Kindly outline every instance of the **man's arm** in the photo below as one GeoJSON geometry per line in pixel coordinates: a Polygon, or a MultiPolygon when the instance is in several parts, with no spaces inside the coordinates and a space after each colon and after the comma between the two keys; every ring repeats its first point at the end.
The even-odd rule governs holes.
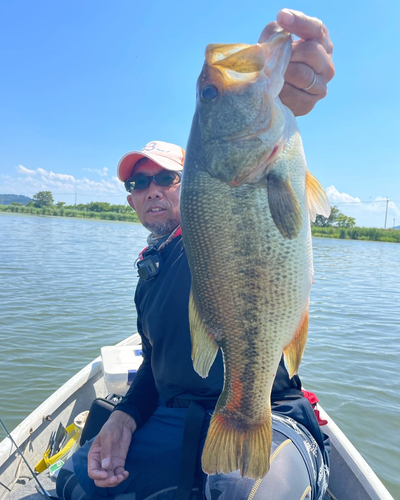
{"type": "Polygon", "coordinates": [[[138,331],[142,339],[142,351],[143,361],[134,379],[130,388],[124,398],[116,406],[114,411],[119,410],[131,416],[135,421],[138,427],[143,425],[154,412],[158,405],[159,401],[159,395],[155,384],[154,377],[151,365],[151,355],[152,349],[151,345],[146,337],[142,332],[140,321],[138,318],[138,331]]]}
{"type": "Polygon", "coordinates": [[[130,473],[125,469],[125,462],[133,434],[138,426],[143,424],[155,410],[158,404],[159,396],[155,384],[151,364],[151,345],[142,332],[139,310],[138,313],[138,330],[142,339],[142,347],[143,361],[127,394],[116,407],[94,441],[89,451],[88,458],[88,475],[93,479],[97,487],[114,487],[126,479],[130,473]]]}
{"type": "Polygon", "coordinates": [[[291,59],[285,75],[285,82],[279,97],[284,104],[291,109],[295,116],[300,116],[309,113],[318,101],[326,96],[328,82],[334,77],[334,65],[332,61],[333,46],[327,28],[319,19],[307,16],[301,12],[287,9],[282,9],[277,16],[277,22],[269,23],[260,34],[259,42],[265,42],[277,29],[281,28],[297,36],[301,39],[293,42],[291,59]]]}

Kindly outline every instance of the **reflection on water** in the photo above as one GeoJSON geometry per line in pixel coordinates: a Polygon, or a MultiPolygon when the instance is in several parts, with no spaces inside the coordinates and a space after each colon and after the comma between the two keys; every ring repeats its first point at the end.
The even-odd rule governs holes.
{"type": "MultiPolygon", "coordinates": [[[[133,297],[137,274],[133,266],[136,256],[146,245],[147,230],[135,224],[0,214],[0,380],[2,391],[1,416],[11,429],[57,388],[99,353],[100,346],[118,342],[136,331],[133,297]]],[[[315,283],[311,295],[309,340],[300,371],[304,385],[317,393],[322,404],[379,475],[395,498],[400,498],[400,395],[398,389],[398,368],[400,364],[400,244],[322,239],[314,239],[315,283]]]]}

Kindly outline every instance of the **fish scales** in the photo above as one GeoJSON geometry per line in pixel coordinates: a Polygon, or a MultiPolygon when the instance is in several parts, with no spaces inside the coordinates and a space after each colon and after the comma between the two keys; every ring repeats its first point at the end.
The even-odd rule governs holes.
{"type": "MultiPolygon", "coordinates": [[[[239,88],[232,91],[232,82],[224,87],[226,72],[212,66],[213,49],[209,50],[208,58],[199,79],[199,92],[225,92],[224,119],[231,118],[228,139],[244,129],[247,135],[246,139],[233,138],[230,143],[215,124],[220,113],[214,117],[209,107],[202,113],[208,99],[199,98],[187,149],[181,192],[181,216],[184,242],[192,275],[192,284],[189,312],[194,367],[202,377],[206,377],[220,347],[224,362],[224,387],[213,414],[202,458],[203,470],[208,473],[239,471],[248,477],[261,478],[268,472],[271,442],[270,394],[282,351],[289,346],[288,360],[291,370],[297,370],[304,347],[308,314],[309,293],[313,277],[309,203],[307,196],[307,170],[300,136],[295,126],[294,118],[280,103],[266,97],[259,89],[268,84],[265,80],[265,65],[258,47],[253,50],[241,45],[236,53],[228,49],[229,64],[238,64],[237,59],[232,62],[232,55],[238,54],[239,65],[250,65],[250,81],[239,75],[239,88]],[[235,106],[235,95],[240,101],[246,93],[244,106],[254,105],[249,117],[243,111],[243,105],[235,106]],[[274,115],[278,130],[266,130],[268,122],[274,124],[274,115]],[[265,157],[271,157],[272,152],[279,153],[264,167],[265,157]],[[294,209],[287,215],[283,210],[294,205],[294,209]],[[255,109],[264,107],[267,99],[268,111],[255,109]],[[262,173],[253,174],[262,165],[262,173]]],[[[281,32],[271,44],[287,58],[291,38],[281,32]]],[[[287,62],[281,65],[281,73],[287,62]]]]}

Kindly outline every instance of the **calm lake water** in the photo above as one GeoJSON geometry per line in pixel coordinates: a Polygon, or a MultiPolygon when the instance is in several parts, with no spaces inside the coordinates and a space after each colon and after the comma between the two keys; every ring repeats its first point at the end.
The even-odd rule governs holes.
{"type": "MultiPolygon", "coordinates": [[[[147,230],[136,224],[40,217],[0,213],[0,384],[2,397],[0,415],[11,430],[55,390],[86,364],[100,354],[100,347],[118,342],[136,331],[133,297],[137,279],[134,264],[137,255],[146,245],[147,230]]],[[[400,499],[400,397],[398,372],[400,361],[400,245],[387,243],[320,239],[314,239],[315,282],[311,297],[309,341],[300,371],[304,386],[317,394],[323,406],[362,454],[396,499],[400,499]]],[[[0,440],[5,436],[0,429],[0,440]]]]}

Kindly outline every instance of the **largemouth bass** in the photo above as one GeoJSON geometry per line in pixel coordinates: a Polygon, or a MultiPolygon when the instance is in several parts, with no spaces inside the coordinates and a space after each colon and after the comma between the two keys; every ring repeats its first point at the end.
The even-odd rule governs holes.
{"type": "Polygon", "coordinates": [[[197,104],[187,148],[180,198],[182,232],[192,277],[189,311],[193,366],[201,377],[206,377],[219,349],[222,350],[224,362],[224,386],[212,417],[202,457],[203,470],[210,474],[231,472],[240,469],[242,475],[257,479],[262,477],[268,472],[272,437],[270,395],[282,351],[291,377],[298,371],[307,338],[309,297],[313,276],[310,218],[315,219],[317,212],[329,216],[330,206],[322,186],[307,170],[301,138],[293,114],[278,99],[291,53],[291,36],[280,30],[265,43],[254,45],[209,45],[206,49],[205,63],[197,83],[197,104]]]}

